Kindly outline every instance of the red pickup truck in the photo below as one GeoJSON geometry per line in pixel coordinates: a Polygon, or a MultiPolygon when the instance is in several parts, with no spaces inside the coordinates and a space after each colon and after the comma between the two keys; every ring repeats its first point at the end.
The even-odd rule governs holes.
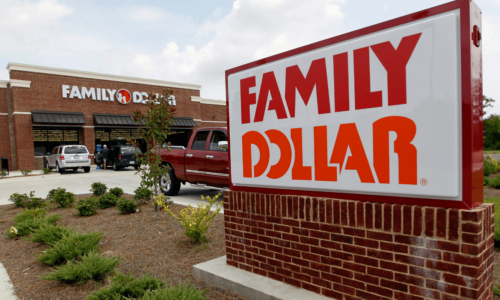
{"type": "Polygon", "coordinates": [[[162,162],[170,167],[167,178],[160,178],[160,186],[163,193],[168,196],[173,196],[179,193],[181,184],[188,182],[192,185],[199,187],[215,188],[217,189],[229,187],[228,147],[227,128],[199,128],[193,133],[186,148],[182,146],[171,146],[169,150],[164,148],[160,150],[162,162]]]}

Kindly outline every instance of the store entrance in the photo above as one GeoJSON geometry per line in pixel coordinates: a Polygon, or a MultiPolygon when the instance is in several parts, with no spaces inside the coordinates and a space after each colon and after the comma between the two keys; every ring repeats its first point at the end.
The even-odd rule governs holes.
{"type": "Polygon", "coordinates": [[[62,127],[53,127],[33,126],[33,132],[34,148],[35,156],[45,156],[53,150],[56,146],[65,145],[77,145],[82,144],[81,137],[81,129],[77,127],[72,128],[68,126],[62,127]]]}
{"type": "MultiPolygon", "coordinates": [[[[137,128],[97,128],[96,126],[95,130],[95,144],[97,149],[100,144],[101,148],[105,145],[109,147],[114,145],[127,144],[132,140],[139,145],[141,151],[146,152],[147,150],[147,146],[144,140],[140,138],[137,128]]],[[[191,128],[185,128],[179,129],[175,128],[170,130],[170,134],[166,142],[170,142],[171,145],[176,146],[182,146],[187,147],[187,146],[192,130],[191,128]]]]}
{"type": "Polygon", "coordinates": [[[102,148],[105,144],[109,147],[115,145],[126,144],[130,143],[130,139],[131,140],[138,144],[142,151],[146,151],[147,147],[144,142],[140,137],[136,128],[95,128],[95,144],[98,149],[100,144],[102,148]]]}

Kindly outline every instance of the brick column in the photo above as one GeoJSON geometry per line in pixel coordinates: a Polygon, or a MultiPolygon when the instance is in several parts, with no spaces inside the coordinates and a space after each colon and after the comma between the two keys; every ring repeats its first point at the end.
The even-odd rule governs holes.
{"type": "Polygon", "coordinates": [[[34,144],[33,137],[33,130],[31,118],[31,114],[14,114],[14,126],[17,157],[17,169],[20,170],[29,169],[34,170],[35,168],[34,144]]]}
{"type": "Polygon", "coordinates": [[[473,210],[463,210],[339,200],[230,191],[224,193],[224,209],[227,261],[229,265],[337,299],[439,299],[443,300],[474,299],[493,299],[494,205],[484,204],[473,210]]]}
{"type": "Polygon", "coordinates": [[[8,157],[9,163],[9,171],[12,171],[12,161],[10,149],[10,141],[9,128],[8,115],[0,115],[0,157],[8,157]]]}
{"type": "MultiPolygon", "coordinates": [[[[83,141],[84,145],[88,148],[89,153],[93,155],[95,150],[95,138],[94,127],[86,126],[85,125],[82,129],[82,133],[83,141]]],[[[94,160],[92,155],[92,164],[94,164],[94,160]]]]}

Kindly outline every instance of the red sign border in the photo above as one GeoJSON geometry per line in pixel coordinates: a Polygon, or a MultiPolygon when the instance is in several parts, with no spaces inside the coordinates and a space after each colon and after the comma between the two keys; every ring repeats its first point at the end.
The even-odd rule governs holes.
{"type": "MultiPolygon", "coordinates": [[[[462,191],[462,201],[446,200],[379,195],[344,193],[326,192],[269,188],[260,188],[244,186],[236,186],[232,184],[230,156],[231,146],[228,153],[230,190],[263,193],[291,195],[364,201],[427,206],[464,209],[471,209],[483,204],[483,156],[482,121],[473,128],[473,111],[471,73],[471,40],[470,23],[471,13],[470,8],[473,3],[469,0],[457,0],[381,23],[314,43],[230,69],[225,71],[226,97],[227,130],[229,135],[230,129],[228,79],[229,75],[245,70],[306,52],[366,35],[454,10],[460,9],[460,30],[462,102],[462,191]],[[474,133],[481,133],[481,137],[474,137],[474,133]]],[[[482,81],[480,93],[482,98],[482,81]]]]}

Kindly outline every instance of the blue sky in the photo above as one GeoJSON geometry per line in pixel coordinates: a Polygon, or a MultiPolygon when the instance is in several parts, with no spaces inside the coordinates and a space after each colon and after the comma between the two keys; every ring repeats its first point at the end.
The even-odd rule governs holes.
{"type": "MultiPolygon", "coordinates": [[[[6,66],[8,62],[15,62],[181,82],[202,84],[201,97],[225,100],[224,83],[224,70],[284,51],[401,16],[446,2],[439,0],[422,0],[418,1],[400,0],[270,0],[152,1],[113,0],[99,1],[40,0],[36,1],[0,0],[0,41],[0,65],[6,66]]],[[[498,104],[489,113],[500,113],[500,0],[477,0],[483,12],[484,59],[484,94],[497,99],[498,104]]],[[[8,79],[8,71],[0,68],[0,79],[8,79]]]]}

